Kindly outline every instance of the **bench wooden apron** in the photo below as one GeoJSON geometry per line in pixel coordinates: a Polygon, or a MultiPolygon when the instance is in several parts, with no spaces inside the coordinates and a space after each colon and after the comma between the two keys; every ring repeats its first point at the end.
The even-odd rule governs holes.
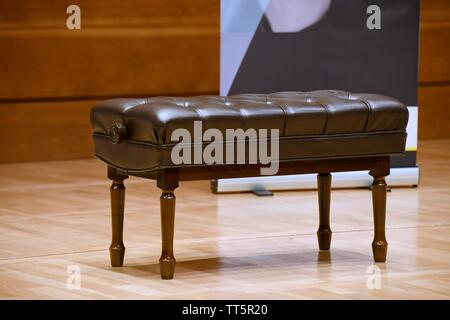
{"type": "MultiPolygon", "coordinates": [[[[375,94],[355,94],[343,91],[323,90],[310,92],[282,92],[264,95],[260,94],[244,94],[226,97],[216,96],[203,96],[187,98],[171,97],[160,97],[136,99],[115,99],[104,101],[91,110],[95,155],[108,164],[108,178],[112,180],[111,192],[112,242],[110,248],[111,266],[122,267],[125,249],[122,238],[125,195],[124,181],[129,175],[156,180],[162,194],[160,198],[162,237],[162,252],[160,260],[161,278],[173,279],[175,264],[173,249],[175,198],[174,191],[181,181],[259,176],[266,165],[248,158],[243,161],[209,163],[203,159],[194,159],[194,151],[189,157],[193,160],[184,162],[174,161],[172,153],[178,142],[172,139],[175,131],[180,128],[194,135],[196,123],[201,122],[202,130],[214,129],[225,137],[226,131],[231,129],[276,130],[278,147],[278,175],[317,173],[319,205],[319,227],[317,233],[320,250],[329,250],[332,232],[329,223],[331,179],[331,172],[367,170],[374,179],[372,190],[374,225],[373,255],[376,262],[386,261],[387,245],[385,237],[386,190],[385,176],[389,175],[391,155],[404,153],[406,140],[406,127],[408,120],[408,111],[405,105],[395,99],[375,94]]],[[[235,142],[245,145],[245,158],[250,156],[250,139],[235,142]]],[[[217,146],[227,149],[229,141],[215,141],[217,146]]],[[[267,143],[271,145],[273,137],[265,137],[267,143]]],[[[207,144],[202,143],[200,147],[204,149],[207,144]]],[[[191,148],[198,147],[192,142],[191,148]]]]}

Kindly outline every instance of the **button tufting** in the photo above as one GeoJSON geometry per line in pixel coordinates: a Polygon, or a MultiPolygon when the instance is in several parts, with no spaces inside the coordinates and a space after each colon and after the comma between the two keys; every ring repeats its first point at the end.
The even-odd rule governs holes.
{"type": "Polygon", "coordinates": [[[405,105],[395,99],[381,95],[366,93],[353,93],[337,90],[318,90],[309,92],[279,92],[266,95],[244,94],[227,97],[212,96],[182,97],[157,97],[149,99],[115,99],[102,102],[92,110],[92,121],[95,133],[111,136],[108,142],[116,144],[123,142],[136,141],[158,145],[171,143],[171,133],[178,128],[192,129],[194,120],[202,120],[205,127],[214,128],[224,132],[228,129],[242,128],[267,129],[279,129],[282,137],[299,137],[346,134],[356,134],[382,132],[405,129],[408,119],[408,111],[405,105]]]}

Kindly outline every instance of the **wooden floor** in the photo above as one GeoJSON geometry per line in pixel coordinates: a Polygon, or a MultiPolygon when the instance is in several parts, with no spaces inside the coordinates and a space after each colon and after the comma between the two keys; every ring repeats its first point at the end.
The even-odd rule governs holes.
{"type": "Polygon", "coordinates": [[[334,190],[332,194],[332,228],[334,232],[330,254],[318,251],[315,233],[318,221],[318,205],[315,191],[276,192],[274,197],[257,197],[251,194],[213,195],[207,181],[183,183],[177,191],[177,207],[175,239],[175,255],[178,261],[174,281],[160,280],[158,261],[160,251],[159,192],[153,182],[136,178],[128,179],[125,225],[125,267],[113,269],[109,265],[110,220],[109,211],[109,182],[105,177],[105,166],[98,160],[65,161],[0,165],[0,297],[10,299],[22,298],[37,299],[109,299],[113,298],[152,299],[384,299],[450,299],[450,141],[425,141],[419,145],[419,162],[421,170],[420,188],[395,188],[388,195],[387,239],[389,243],[388,263],[373,266],[371,249],[372,233],[371,193],[367,190],[334,190]],[[80,268],[80,289],[66,285],[72,268],[80,268]]]}

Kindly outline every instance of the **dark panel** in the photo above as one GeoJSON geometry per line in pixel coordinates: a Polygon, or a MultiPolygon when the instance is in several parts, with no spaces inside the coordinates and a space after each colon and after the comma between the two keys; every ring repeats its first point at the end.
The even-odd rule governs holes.
{"type": "Polygon", "coordinates": [[[375,1],[382,9],[382,30],[368,30],[366,26],[366,9],[374,1],[364,0],[332,0],[331,5],[324,17],[317,23],[299,32],[289,33],[272,33],[267,22],[263,19],[250,45],[230,90],[232,94],[246,92],[270,92],[286,90],[300,90],[305,91],[321,89],[338,89],[356,92],[371,92],[393,96],[408,105],[417,105],[418,21],[418,1],[406,0],[383,0],[375,1]]]}

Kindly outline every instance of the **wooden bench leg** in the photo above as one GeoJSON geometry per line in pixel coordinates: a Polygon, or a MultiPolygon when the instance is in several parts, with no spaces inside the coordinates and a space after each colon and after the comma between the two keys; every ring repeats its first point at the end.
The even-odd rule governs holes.
{"type": "Polygon", "coordinates": [[[372,243],[373,256],[375,262],[385,262],[386,260],[388,244],[385,237],[386,204],[386,198],[387,186],[384,178],[389,174],[389,158],[386,158],[377,169],[371,170],[370,174],[374,179],[372,186],[373,218],[374,216],[374,239],[372,243]]]}
{"type": "Polygon", "coordinates": [[[317,176],[318,191],[319,213],[319,228],[317,232],[318,241],[320,250],[329,250],[330,248],[332,233],[330,226],[330,204],[331,182],[331,173],[322,173],[317,176]]]}
{"type": "Polygon", "coordinates": [[[173,254],[173,243],[174,229],[175,207],[175,203],[176,199],[173,190],[163,190],[162,194],[160,198],[161,214],[161,221],[162,243],[162,253],[159,261],[160,265],[160,270],[162,279],[172,279],[174,274],[175,264],[176,261],[173,254]]]}
{"type": "Polygon", "coordinates": [[[386,205],[386,183],[384,177],[374,177],[374,181],[372,185],[373,217],[374,215],[374,239],[372,245],[374,260],[377,262],[385,262],[387,253],[387,248],[388,244],[385,237],[385,227],[386,205]]]}
{"type": "Polygon", "coordinates": [[[127,176],[118,174],[115,168],[108,167],[108,177],[112,180],[112,184],[110,188],[111,200],[112,235],[112,241],[109,249],[110,253],[111,267],[119,267],[123,266],[125,247],[123,243],[123,223],[124,215],[125,193],[125,187],[123,183],[127,176]]]}
{"type": "Polygon", "coordinates": [[[175,264],[176,260],[173,253],[174,224],[175,216],[175,208],[176,198],[173,191],[178,187],[178,180],[177,176],[163,171],[158,174],[158,187],[162,189],[162,193],[160,199],[161,221],[162,251],[161,256],[159,260],[161,277],[163,279],[172,279],[174,275],[175,264]]]}

